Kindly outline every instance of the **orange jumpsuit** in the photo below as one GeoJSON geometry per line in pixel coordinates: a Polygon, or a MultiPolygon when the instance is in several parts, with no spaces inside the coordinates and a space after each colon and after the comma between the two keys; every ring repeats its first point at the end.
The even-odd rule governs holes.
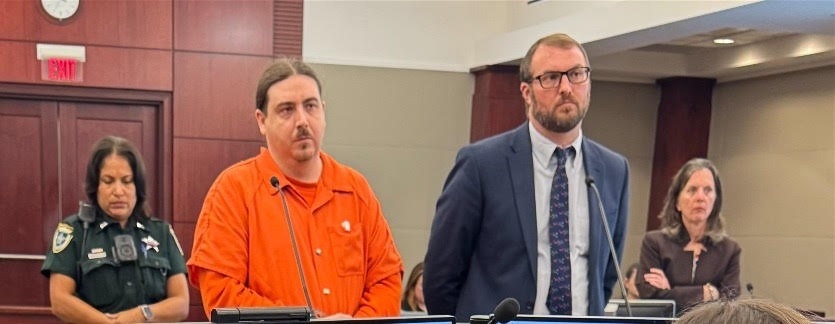
{"type": "Polygon", "coordinates": [[[260,155],[231,166],[220,174],[208,192],[196,226],[192,254],[187,264],[190,282],[200,289],[207,317],[215,307],[276,306],[307,306],[292,247],[289,230],[284,213],[281,197],[269,180],[276,176],[286,197],[303,269],[314,310],[323,315],[342,313],[356,317],[395,316],[399,313],[403,268],[401,259],[378,201],[364,177],[356,171],[337,162],[327,154],[320,153],[323,169],[312,204],[308,204],[299,191],[280,171],[267,150],[262,148],[260,155]]]}

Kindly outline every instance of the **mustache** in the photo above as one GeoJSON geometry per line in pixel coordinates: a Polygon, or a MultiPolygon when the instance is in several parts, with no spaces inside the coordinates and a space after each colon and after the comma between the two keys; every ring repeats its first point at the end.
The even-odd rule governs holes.
{"type": "Polygon", "coordinates": [[[565,94],[560,96],[560,100],[554,104],[556,105],[554,106],[559,106],[566,103],[571,103],[577,106],[579,106],[578,100],[573,96],[569,94],[565,94]]]}
{"type": "Polygon", "coordinates": [[[296,134],[295,139],[298,140],[304,139],[312,137],[312,133],[309,128],[305,127],[298,127],[296,130],[296,134]]]}

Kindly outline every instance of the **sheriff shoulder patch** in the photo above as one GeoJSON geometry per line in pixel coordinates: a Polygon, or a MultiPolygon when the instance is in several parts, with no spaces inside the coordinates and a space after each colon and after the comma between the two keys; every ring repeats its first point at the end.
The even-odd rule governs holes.
{"type": "Polygon", "coordinates": [[[52,248],[53,253],[59,253],[63,251],[67,247],[71,241],[73,237],[73,227],[67,224],[63,223],[59,223],[54,234],[52,248]]]}

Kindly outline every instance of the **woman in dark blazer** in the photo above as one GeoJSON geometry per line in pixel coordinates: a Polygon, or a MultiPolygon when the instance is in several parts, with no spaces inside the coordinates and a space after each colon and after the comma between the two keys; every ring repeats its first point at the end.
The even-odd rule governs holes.
{"type": "Polygon", "coordinates": [[[662,222],[662,229],[647,233],[642,243],[638,281],[637,285],[641,298],[675,300],[680,312],[700,302],[722,298],[733,299],[739,295],[740,287],[739,276],[740,272],[739,259],[741,250],[738,244],[725,233],[723,218],[721,214],[722,200],[722,189],[719,175],[713,163],[705,159],[696,158],[685,163],[675,176],[666,196],[663,208],[659,216],[662,222]]]}

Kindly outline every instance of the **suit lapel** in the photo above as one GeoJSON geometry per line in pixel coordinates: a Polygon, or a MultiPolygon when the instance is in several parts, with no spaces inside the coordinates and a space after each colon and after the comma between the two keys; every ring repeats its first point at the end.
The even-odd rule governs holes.
{"type": "Polygon", "coordinates": [[[536,215],[535,209],[533,169],[532,150],[528,123],[525,123],[515,131],[511,140],[510,149],[507,157],[508,167],[512,182],[513,196],[517,210],[517,216],[521,225],[522,233],[529,263],[532,277],[536,279],[537,263],[537,244],[536,215]]]}

